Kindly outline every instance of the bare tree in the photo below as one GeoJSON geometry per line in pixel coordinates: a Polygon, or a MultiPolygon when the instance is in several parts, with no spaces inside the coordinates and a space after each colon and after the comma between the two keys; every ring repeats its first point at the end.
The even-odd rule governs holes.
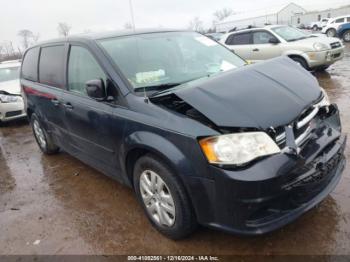
{"type": "Polygon", "coordinates": [[[33,39],[34,43],[37,43],[40,37],[40,35],[38,32],[37,34],[33,34],[33,39]]]}
{"type": "Polygon", "coordinates": [[[198,18],[200,17],[196,17],[192,19],[189,23],[189,24],[188,28],[194,31],[201,32],[203,31],[203,22],[198,18]]]}
{"type": "Polygon", "coordinates": [[[18,36],[22,38],[22,42],[24,49],[26,49],[30,46],[31,42],[32,39],[34,35],[33,32],[27,29],[23,29],[18,32],[18,36]]]}
{"type": "Polygon", "coordinates": [[[131,22],[126,22],[124,25],[124,29],[133,29],[133,26],[131,22]]]}
{"type": "Polygon", "coordinates": [[[233,14],[234,14],[233,10],[229,8],[224,8],[219,10],[218,10],[213,13],[213,15],[215,19],[216,22],[221,21],[233,14]]]}
{"type": "Polygon", "coordinates": [[[57,28],[59,35],[66,37],[68,36],[71,29],[71,26],[68,24],[64,22],[60,23],[58,23],[58,27],[57,28]]]}

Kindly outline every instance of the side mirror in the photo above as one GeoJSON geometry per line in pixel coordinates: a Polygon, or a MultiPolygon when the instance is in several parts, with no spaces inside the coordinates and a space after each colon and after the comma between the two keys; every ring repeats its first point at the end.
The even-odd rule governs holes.
{"type": "Polygon", "coordinates": [[[279,40],[278,39],[273,37],[274,38],[270,38],[269,41],[269,43],[274,44],[278,44],[279,42],[279,40]]]}
{"type": "Polygon", "coordinates": [[[101,79],[93,79],[95,80],[90,80],[85,83],[86,87],[87,95],[92,98],[96,100],[101,101],[105,99],[106,97],[106,93],[104,83],[105,82],[101,79]]]}

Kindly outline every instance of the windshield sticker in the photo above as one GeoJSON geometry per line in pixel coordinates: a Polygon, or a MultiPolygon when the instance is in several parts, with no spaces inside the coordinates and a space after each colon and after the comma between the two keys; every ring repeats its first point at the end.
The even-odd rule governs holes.
{"type": "Polygon", "coordinates": [[[204,45],[209,46],[215,46],[219,44],[215,41],[210,39],[210,38],[203,36],[199,36],[201,37],[197,37],[195,38],[196,40],[204,45]]]}
{"type": "Polygon", "coordinates": [[[142,72],[136,73],[136,81],[138,84],[155,82],[160,80],[161,78],[165,76],[165,71],[161,69],[154,71],[142,72]]]}
{"type": "Polygon", "coordinates": [[[223,71],[225,71],[236,68],[238,67],[234,65],[224,60],[223,60],[221,64],[220,69],[223,71]]]}

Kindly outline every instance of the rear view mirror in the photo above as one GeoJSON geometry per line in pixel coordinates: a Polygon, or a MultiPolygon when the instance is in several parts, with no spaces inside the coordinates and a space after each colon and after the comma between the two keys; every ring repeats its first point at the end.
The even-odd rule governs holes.
{"type": "Polygon", "coordinates": [[[269,43],[274,44],[278,44],[279,42],[279,40],[278,39],[273,37],[274,38],[270,38],[269,41],[269,43]]]}
{"type": "Polygon", "coordinates": [[[95,80],[90,80],[85,83],[86,87],[87,95],[92,98],[96,100],[101,101],[105,99],[106,97],[106,93],[104,83],[105,82],[101,79],[93,79],[95,80]]]}

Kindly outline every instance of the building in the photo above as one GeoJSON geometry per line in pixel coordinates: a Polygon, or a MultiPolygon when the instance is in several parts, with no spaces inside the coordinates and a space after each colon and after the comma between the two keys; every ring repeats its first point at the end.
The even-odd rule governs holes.
{"type": "Polygon", "coordinates": [[[301,24],[308,25],[312,22],[319,21],[324,18],[333,18],[339,16],[346,15],[350,15],[350,5],[346,5],[341,7],[323,10],[324,11],[312,11],[302,14],[297,14],[292,17],[292,25],[296,25],[296,26],[301,24]]]}
{"type": "Polygon", "coordinates": [[[265,10],[258,10],[250,12],[243,13],[239,13],[226,18],[225,20],[216,23],[216,28],[217,32],[225,32],[230,30],[236,27],[239,28],[244,28],[248,26],[263,26],[267,24],[292,24],[292,17],[298,14],[303,14],[307,11],[300,6],[291,2],[290,4],[283,6],[276,7],[265,10]]]}

